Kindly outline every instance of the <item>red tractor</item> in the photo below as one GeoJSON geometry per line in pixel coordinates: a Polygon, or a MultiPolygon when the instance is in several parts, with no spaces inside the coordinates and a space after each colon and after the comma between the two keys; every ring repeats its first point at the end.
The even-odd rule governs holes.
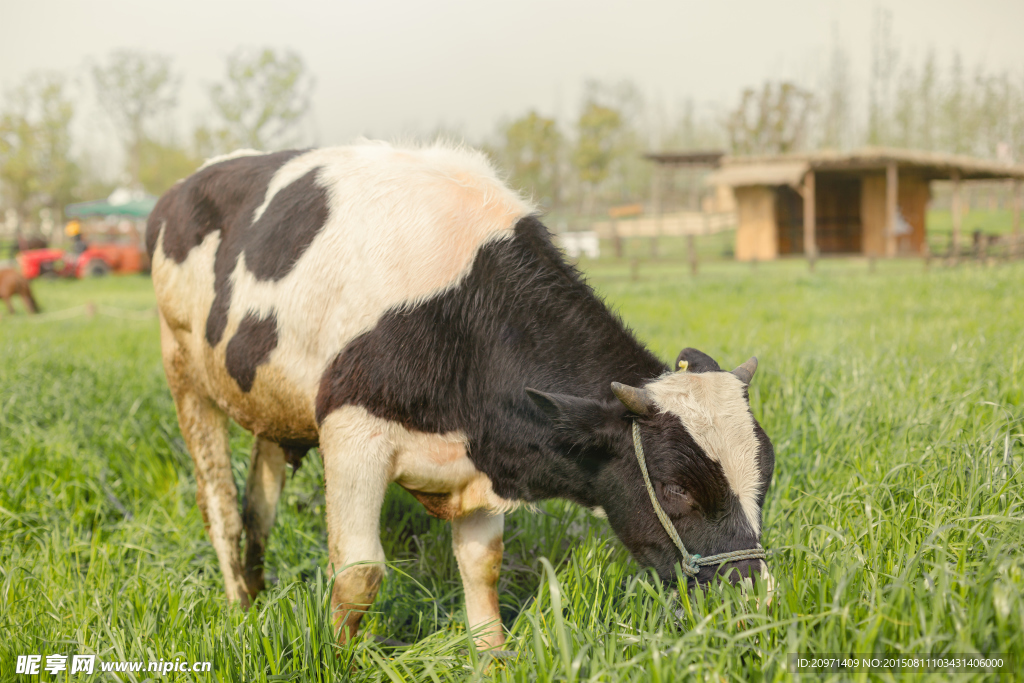
{"type": "Polygon", "coordinates": [[[136,273],[145,269],[145,255],[137,246],[117,244],[91,244],[78,254],[50,248],[29,250],[19,253],[17,258],[23,274],[28,280],[45,275],[77,278],[102,276],[112,272],[125,273],[136,273]]]}
{"type": "Polygon", "coordinates": [[[149,270],[148,256],[140,245],[141,239],[135,222],[144,219],[153,208],[155,198],[118,189],[109,199],[68,205],[64,212],[73,219],[66,228],[67,235],[75,240],[71,251],[49,248],[23,250],[17,257],[24,277],[30,279],[45,275],[79,278],[90,276],[101,276],[111,273],[137,273],[149,270]],[[90,221],[84,231],[79,219],[90,221]]]}
{"type": "Polygon", "coordinates": [[[22,251],[18,253],[17,258],[22,274],[29,280],[45,275],[58,276],[68,275],[68,264],[65,252],[59,249],[42,248],[22,251]]]}

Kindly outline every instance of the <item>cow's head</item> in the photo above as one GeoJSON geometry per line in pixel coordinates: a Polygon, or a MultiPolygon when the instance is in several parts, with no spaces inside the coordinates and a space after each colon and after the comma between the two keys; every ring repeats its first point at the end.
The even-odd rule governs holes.
{"type": "MultiPolygon", "coordinates": [[[[581,467],[592,473],[592,501],[603,509],[614,531],[641,564],[654,568],[665,581],[673,581],[680,554],[655,514],[636,456],[631,435],[632,421],[638,422],[650,477],[660,504],[670,518],[688,552],[705,557],[731,551],[757,548],[761,537],[761,511],[774,469],[773,445],[750,411],[747,389],[757,365],[753,358],[731,372],[723,371],[715,360],[696,349],[686,348],[680,353],[676,364],[687,369],[663,375],[638,388],[612,383],[614,398],[604,401],[530,391],[535,403],[554,421],[562,435],[575,446],[570,451],[581,467]]],[[[764,581],[772,581],[762,560],[741,560],[723,565],[718,571],[735,583],[745,577],[763,576],[764,581]]],[[[702,567],[696,581],[706,583],[715,576],[716,567],[702,567]]]]}

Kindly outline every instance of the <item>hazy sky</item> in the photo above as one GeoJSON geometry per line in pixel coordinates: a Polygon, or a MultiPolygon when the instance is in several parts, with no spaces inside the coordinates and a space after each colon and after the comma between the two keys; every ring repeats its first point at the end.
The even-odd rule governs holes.
{"type": "MultiPolygon", "coordinates": [[[[205,108],[205,87],[223,76],[224,58],[235,46],[273,46],[298,50],[317,80],[310,134],[320,144],[344,142],[360,135],[391,137],[432,130],[439,125],[461,129],[471,141],[492,132],[499,120],[533,108],[568,119],[576,112],[585,79],[634,80],[648,99],[670,110],[689,96],[701,105],[734,103],[741,88],[781,77],[813,82],[827,61],[835,34],[852,55],[855,78],[867,76],[875,3],[828,0],[715,2],[696,3],[663,1],[598,2],[518,0],[513,2],[435,0],[358,2],[313,0],[223,2],[218,0],[176,0],[172,2],[93,0],[0,0],[0,88],[10,88],[36,69],[59,69],[85,81],[87,60],[121,47],[137,48],[171,54],[184,79],[177,121],[182,131],[198,121],[205,108]]],[[[906,0],[881,4],[892,12],[893,31],[903,55],[919,62],[930,47],[944,59],[958,49],[968,63],[1024,73],[1024,0],[906,0]]]]}

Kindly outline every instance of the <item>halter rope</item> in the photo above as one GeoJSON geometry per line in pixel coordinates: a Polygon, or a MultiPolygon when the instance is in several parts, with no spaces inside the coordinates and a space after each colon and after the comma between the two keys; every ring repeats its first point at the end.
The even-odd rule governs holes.
{"type": "Polygon", "coordinates": [[[766,559],[766,553],[758,544],[758,548],[734,551],[702,557],[698,554],[691,554],[687,551],[674,526],[668,516],[659,503],[648,473],[645,457],[643,450],[638,423],[634,420],[632,426],[632,436],[636,454],[645,483],[655,512],[660,522],[679,551],[682,557],[681,568],[684,574],[691,578],[696,577],[702,566],[717,565],[727,562],[746,559],[766,559]]]}

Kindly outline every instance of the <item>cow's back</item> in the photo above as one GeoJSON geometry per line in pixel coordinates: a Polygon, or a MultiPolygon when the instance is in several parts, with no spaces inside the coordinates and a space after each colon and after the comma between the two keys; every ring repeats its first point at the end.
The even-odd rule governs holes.
{"type": "Polygon", "coordinates": [[[163,195],[150,217],[146,242],[153,261],[153,279],[166,336],[171,336],[191,382],[245,427],[277,441],[316,441],[314,406],[320,378],[331,360],[356,336],[372,328],[386,310],[415,304],[454,286],[466,275],[481,244],[509,236],[516,220],[532,208],[504,186],[480,154],[439,146],[422,149],[397,149],[380,143],[302,152],[244,153],[210,163],[163,195]]]}

